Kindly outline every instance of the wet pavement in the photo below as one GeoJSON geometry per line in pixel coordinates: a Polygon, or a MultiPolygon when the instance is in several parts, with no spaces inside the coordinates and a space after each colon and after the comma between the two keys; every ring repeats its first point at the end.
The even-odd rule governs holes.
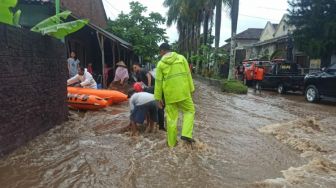
{"type": "MultiPolygon", "coordinates": [[[[193,146],[184,143],[180,139],[177,147],[171,150],[167,147],[164,132],[158,130],[154,133],[142,133],[137,137],[131,137],[129,132],[124,132],[124,128],[128,125],[128,110],[127,103],[111,107],[99,112],[71,112],[70,121],[45,133],[6,157],[0,160],[0,187],[251,187],[274,187],[295,184],[287,178],[292,171],[306,170],[305,165],[327,160],[332,168],[335,160],[332,146],[327,147],[330,155],[323,158],[311,158],[302,156],[303,152],[288,141],[290,137],[285,130],[298,131],[302,128],[272,129],[262,130],[264,126],[271,126],[275,124],[285,124],[296,125],[308,118],[314,118],[323,125],[329,125],[327,133],[335,131],[336,103],[313,104],[307,103],[301,95],[294,94],[281,96],[274,92],[264,91],[260,94],[256,94],[251,91],[246,95],[237,95],[221,93],[218,89],[196,81],[197,90],[194,97],[197,112],[194,131],[194,136],[197,141],[193,146]],[[284,178],[277,182],[273,181],[284,178]]],[[[328,176],[331,183],[336,177],[331,167],[323,176],[325,180],[328,176]]],[[[318,137],[323,137],[323,131],[312,134],[318,137]]],[[[331,134],[329,143],[335,141],[331,134]]],[[[307,187],[307,183],[295,185],[307,187]]],[[[296,138],[306,134],[296,134],[296,138]]],[[[327,187],[334,184],[322,184],[327,187]]]]}

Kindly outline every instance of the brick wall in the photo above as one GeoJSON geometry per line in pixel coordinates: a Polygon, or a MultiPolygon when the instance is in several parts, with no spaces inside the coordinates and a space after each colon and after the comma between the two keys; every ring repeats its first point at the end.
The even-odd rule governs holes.
{"type": "Polygon", "coordinates": [[[107,20],[104,7],[102,1],[103,0],[61,0],[61,5],[64,9],[72,11],[73,15],[77,16],[82,19],[87,17],[90,21],[90,22],[102,28],[105,28],[107,24],[106,23],[107,20]]]}
{"type": "Polygon", "coordinates": [[[61,123],[67,119],[66,92],[66,84],[67,70],[65,58],[66,52],[64,44],[57,40],[49,37],[40,35],[29,31],[0,24],[0,156],[4,155],[22,145],[36,136],[61,123]]]}

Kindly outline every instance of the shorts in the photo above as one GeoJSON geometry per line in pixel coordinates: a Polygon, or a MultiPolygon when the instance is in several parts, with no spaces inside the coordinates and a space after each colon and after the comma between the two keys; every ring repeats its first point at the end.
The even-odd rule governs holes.
{"type": "Polygon", "coordinates": [[[133,111],[131,113],[130,119],[136,123],[141,124],[143,124],[147,114],[149,115],[150,120],[155,121],[153,122],[158,122],[158,109],[156,101],[152,101],[142,105],[136,106],[135,107],[133,111]]]}

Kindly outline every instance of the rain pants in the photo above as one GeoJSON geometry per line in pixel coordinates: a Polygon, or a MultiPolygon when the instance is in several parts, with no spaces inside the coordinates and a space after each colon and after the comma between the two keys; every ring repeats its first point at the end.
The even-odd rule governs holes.
{"type": "Polygon", "coordinates": [[[183,113],[183,122],[182,133],[181,135],[188,138],[192,138],[192,134],[193,130],[195,109],[192,99],[192,92],[194,92],[194,86],[188,63],[184,56],[178,54],[174,52],[165,54],[157,65],[156,72],[156,82],[155,87],[154,96],[156,100],[161,100],[164,93],[167,124],[167,138],[169,147],[173,147],[176,145],[177,135],[177,125],[179,113],[178,113],[180,109],[183,113]]]}

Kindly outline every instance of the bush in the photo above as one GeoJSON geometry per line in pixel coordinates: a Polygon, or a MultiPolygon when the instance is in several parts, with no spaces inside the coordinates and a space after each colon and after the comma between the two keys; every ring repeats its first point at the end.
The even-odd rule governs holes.
{"type": "Polygon", "coordinates": [[[247,94],[248,89],[249,88],[242,83],[242,82],[235,80],[224,80],[224,82],[223,82],[221,90],[224,92],[239,94],[247,94]]]}

